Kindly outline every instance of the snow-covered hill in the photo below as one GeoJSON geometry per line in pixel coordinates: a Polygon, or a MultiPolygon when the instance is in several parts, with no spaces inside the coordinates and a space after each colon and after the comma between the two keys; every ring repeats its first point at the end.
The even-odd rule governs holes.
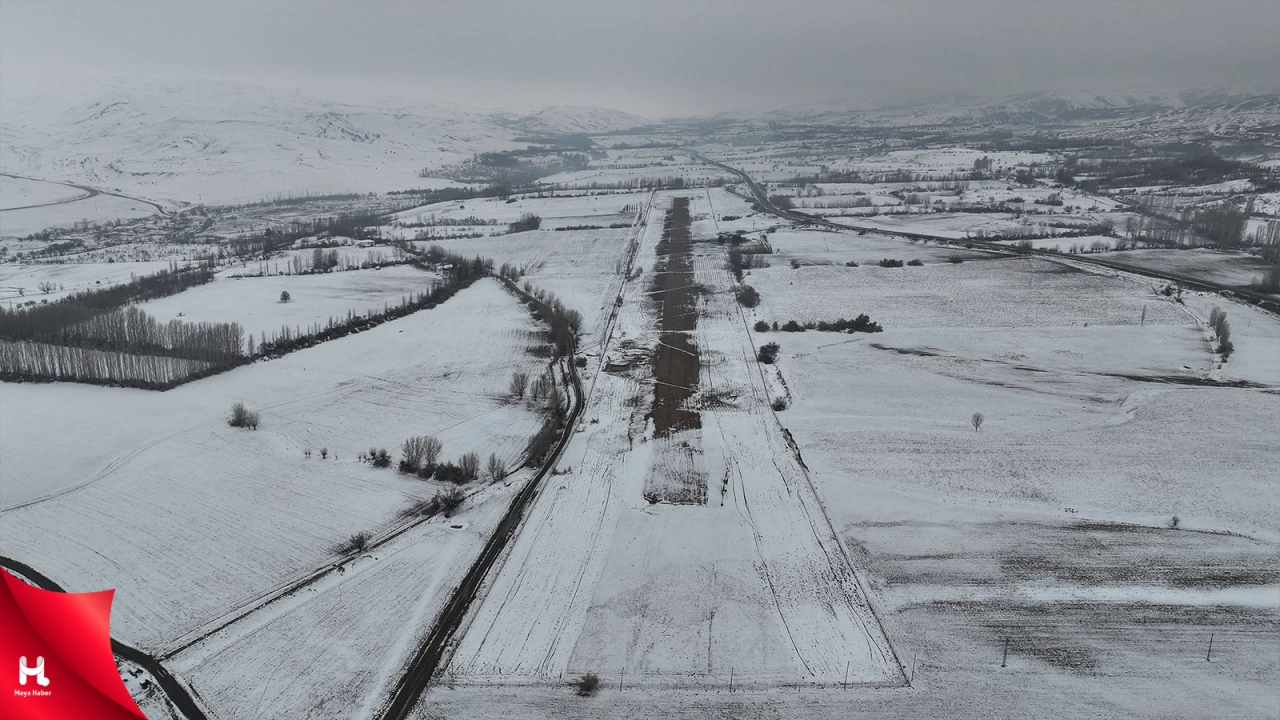
{"type": "Polygon", "coordinates": [[[202,81],[178,85],[114,86],[92,102],[67,107],[28,98],[6,98],[0,133],[0,166],[8,173],[87,185],[148,199],[176,207],[188,203],[234,202],[288,193],[378,191],[426,185],[418,171],[457,163],[477,153],[526,147],[513,139],[532,133],[597,133],[643,125],[647,121],[618,111],[599,108],[552,107],[525,117],[446,103],[394,100],[360,103],[334,101],[236,83],[202,81]]]}
{"type": "Polygon", "coordinates": [[[1147,119],[1176,127],[1188,125],[1211,128],[1231,118],[1262,126],[1275,123],[1280,117],[1280,94],[1260,95],[1236,92],[1217,87],[1182,90],[1140,87],[1106,92],[1068,91],[1061,90],[1025,93],[996,98],[959,93],[907,103],[872,108],[833,103],[721,114],[718,119],[809,124],[916,125],[967,124],[983,125],[1056,124],[1084,121],[1129,120],[1147,119]]]}
{"type": "Polygon", "coordinates": [[[519,119],[514,126],[531,133],[558,134],[585,133],[604,133],[625,130],[650,125],[651,121],[639,116],[611,109],[588,106],[566,106],[562,105],[549,107],[519,119]]]}

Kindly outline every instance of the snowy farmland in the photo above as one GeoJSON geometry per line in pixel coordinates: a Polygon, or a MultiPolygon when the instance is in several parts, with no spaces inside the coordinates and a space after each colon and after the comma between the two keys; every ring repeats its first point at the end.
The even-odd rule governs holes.
{"type": "Polygon", "coordinates": [[[357,531],[376,534],[390,527],[407,502],[430,495],[439,485],[362,464],[356,456],[372,447],[396,448],[408,435],[435,435],[443,442],[446,459],[468,452],[497,453],[509,467],[517,464],[539,420],[535,412],[505,397],[511,372],[537,373],[543,362],[526,352],[535,328],[513,296],[487,279],[436,308],[275,360],[257,363],[164,393],[71,385],[5,385],[3,391],[5,510],[0,536],[8,554],[22,557],[75,589],[118,588],[113,627],[120,637],[149,650],[164,650],[180,637],[216,621],[240,606],[333,560],[332,547],[357,531]],[[237,400],[261,412],[261,430],[229,428],[224,417],[237,400]],[[86,441],[51,458],[41,448],[40,437],[70,432],[86,441]],[[103,552],[118,560],[108,566],[97,562],[103,552]],[[328,448],[330,459],[319,459],[320,448],[328,448]]]}
{"type": "Polygon", "coordinates": [[[263,277],[222,278],[179,294],[143,303],[140,307],[159,321],[179,319],[189,322],[236,322],[252,337],[277,333],[282,327],[306,329],[316,324],[323,326],[331,319],[345,320],[349,312],[358,315],[382,311],[387,305],[394,306],[412,294],[426,291],[440,277],[408,265],[398,265],[376,269],[344,271],[309,275],[290,275],[263,277]],[[290,293],[288,302],[281,302],[281,293],[290,293]]]}
{"type": "Polygon", "coordinates": [[[64,183],[0,178],[0,351],[0,560],[26,563],[73,591],[116,588],[112,633],[173,675],[178,691],[126,662],[127,686],[152,717],[197,717],[173,702],[184,695],[208,718],[554,718],[1275,717],[1280,647],[1280,446],[1280,323],[1261,281],[1274,270],[1275,181],[1245,162],[1198,165],[1205,143],[1154,144],[1141,124],[963,126],[933,109],[908,110],[926,126],[895,129],[896,115],[813,109],[666,121],[630,135],[639,118],[598,108],[561,108],[531,115],[382,102],[293,117],[310,99],[216,86],[184,118],[161,124],[190,90],[143,93],[68,111],[49,138],[21,123],[22,140],[0,148],[26,172],[65,168],[64,183]],[[196,368],[171,383],[65,372],[66,365],[105,366],[118,357],[196,368]],[[441,440],[442,456],[414,471],[400,444],[419,435],[441,440]],[[1145,176],[1167,155],[1196,169],[1194,183],[1145,176]],[[152,129],[120,143],[100,127],[115,116],[152,129]],[[248,427],[232,427],[233,403],[244,403],[248,427]],[[92,159],[68,166],[73,148],[96,149],[92,159]],[[51,358],[37,373],[10,358],[51,358]]]}

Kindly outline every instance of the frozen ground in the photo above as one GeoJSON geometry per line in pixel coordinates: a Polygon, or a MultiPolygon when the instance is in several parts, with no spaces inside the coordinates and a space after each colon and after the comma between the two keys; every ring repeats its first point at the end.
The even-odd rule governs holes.
{"type": "Polygon", "coordinates": [[[356,532],[384,530],[409,500],[431,495],[436,485],[358,463],[356,455],[376,445],[393,450],[409,435],[433,434],[442,439],[447,460],[471,450],[516,462],[540,420],[530,408],[508,402],[504,392],[512,371],[538,372],[542,362],[527,353],[536,329],[521,306],[494,281],[485,279],[438,307],[272,361],[257,363],[162,393],[64,384],[5,384],[0,387],[0,476],[4,477],[0,540],[8,555],[29,563],[73,590],[118,588],[112,630],[131,644],[153,651],[218,620],[233,609],[332,560],[331,547],[356,532]],[[225,415],[234,400],[262,413],[262,429],[250,431],[227,427],[225,415]],[[328,447],[331,459],[318,459],[319,448],[328,447]],[[310,460],[302,456],[307,447],[317,452],[310,460]]]}

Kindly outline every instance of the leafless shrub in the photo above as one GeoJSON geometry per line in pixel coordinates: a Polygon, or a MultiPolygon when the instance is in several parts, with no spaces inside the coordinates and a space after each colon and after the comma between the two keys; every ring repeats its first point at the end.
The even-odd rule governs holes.
{"type": "Polygon", "coordinates": [[[487,460],[486,471],[491,480],[495,482],[502,480],[506,475],[506,469],[504,464],[496,453],[491,453],[487,460]]]}
{"type": "Polygon", "coordinates": [[[980,412],[975,412],[971,417],[971,423],[975,430],[975,432],[979,431],[985,420],[984,414],[980,412]]]}
{"type": "Polygon", "coordinates": [[[529,381],[528,374],[523,372],[517,372],[512,375],[509,385],[509,393],[518,399],[522,399],[528,387],[529,381]]]}
{"type": "Polygon", "coordinates": [[[237,402],[232,405],[231,415],[228,421],[229,425],[233,427],[242,427],[256,429],[259,423],[259,417],[258,413],[248,410],[242,402],[237,402]]]}
{"type": "Polygon", "coordinates": [[[360,532],[351,536],[344,542],[338,545],[334,549],[335,553],[342,555],[351,555],[363,552],[368,549],[371,539],[370,533],[365,532],[360,532]]]}
{"type": "Polygon", "coordinates": [[[436,494],[432,501],[439,511],[449,515],[459,508],[466,498],[465,494],[460,487],[452,487],[441,491],[436,494]]]}

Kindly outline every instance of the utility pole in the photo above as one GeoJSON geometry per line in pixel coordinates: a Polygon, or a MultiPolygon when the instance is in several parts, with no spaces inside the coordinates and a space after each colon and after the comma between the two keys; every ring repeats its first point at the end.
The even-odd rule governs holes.
{"type": "Polygon", "coordinates": [[[1009,639],[1007,636],[1004,646],[1004,650],[1001,667],[1004,668],[1007,664],[1007,654],[1009,643],[1009,639]]]}
{"type": "Polygon", "coordinates": [[[846,663],[846,669],[844,677],[843,685],[842,686],[844,690],[847,690],[847,686],[849,667],[850,664],[848,660],[846,663]]]}

